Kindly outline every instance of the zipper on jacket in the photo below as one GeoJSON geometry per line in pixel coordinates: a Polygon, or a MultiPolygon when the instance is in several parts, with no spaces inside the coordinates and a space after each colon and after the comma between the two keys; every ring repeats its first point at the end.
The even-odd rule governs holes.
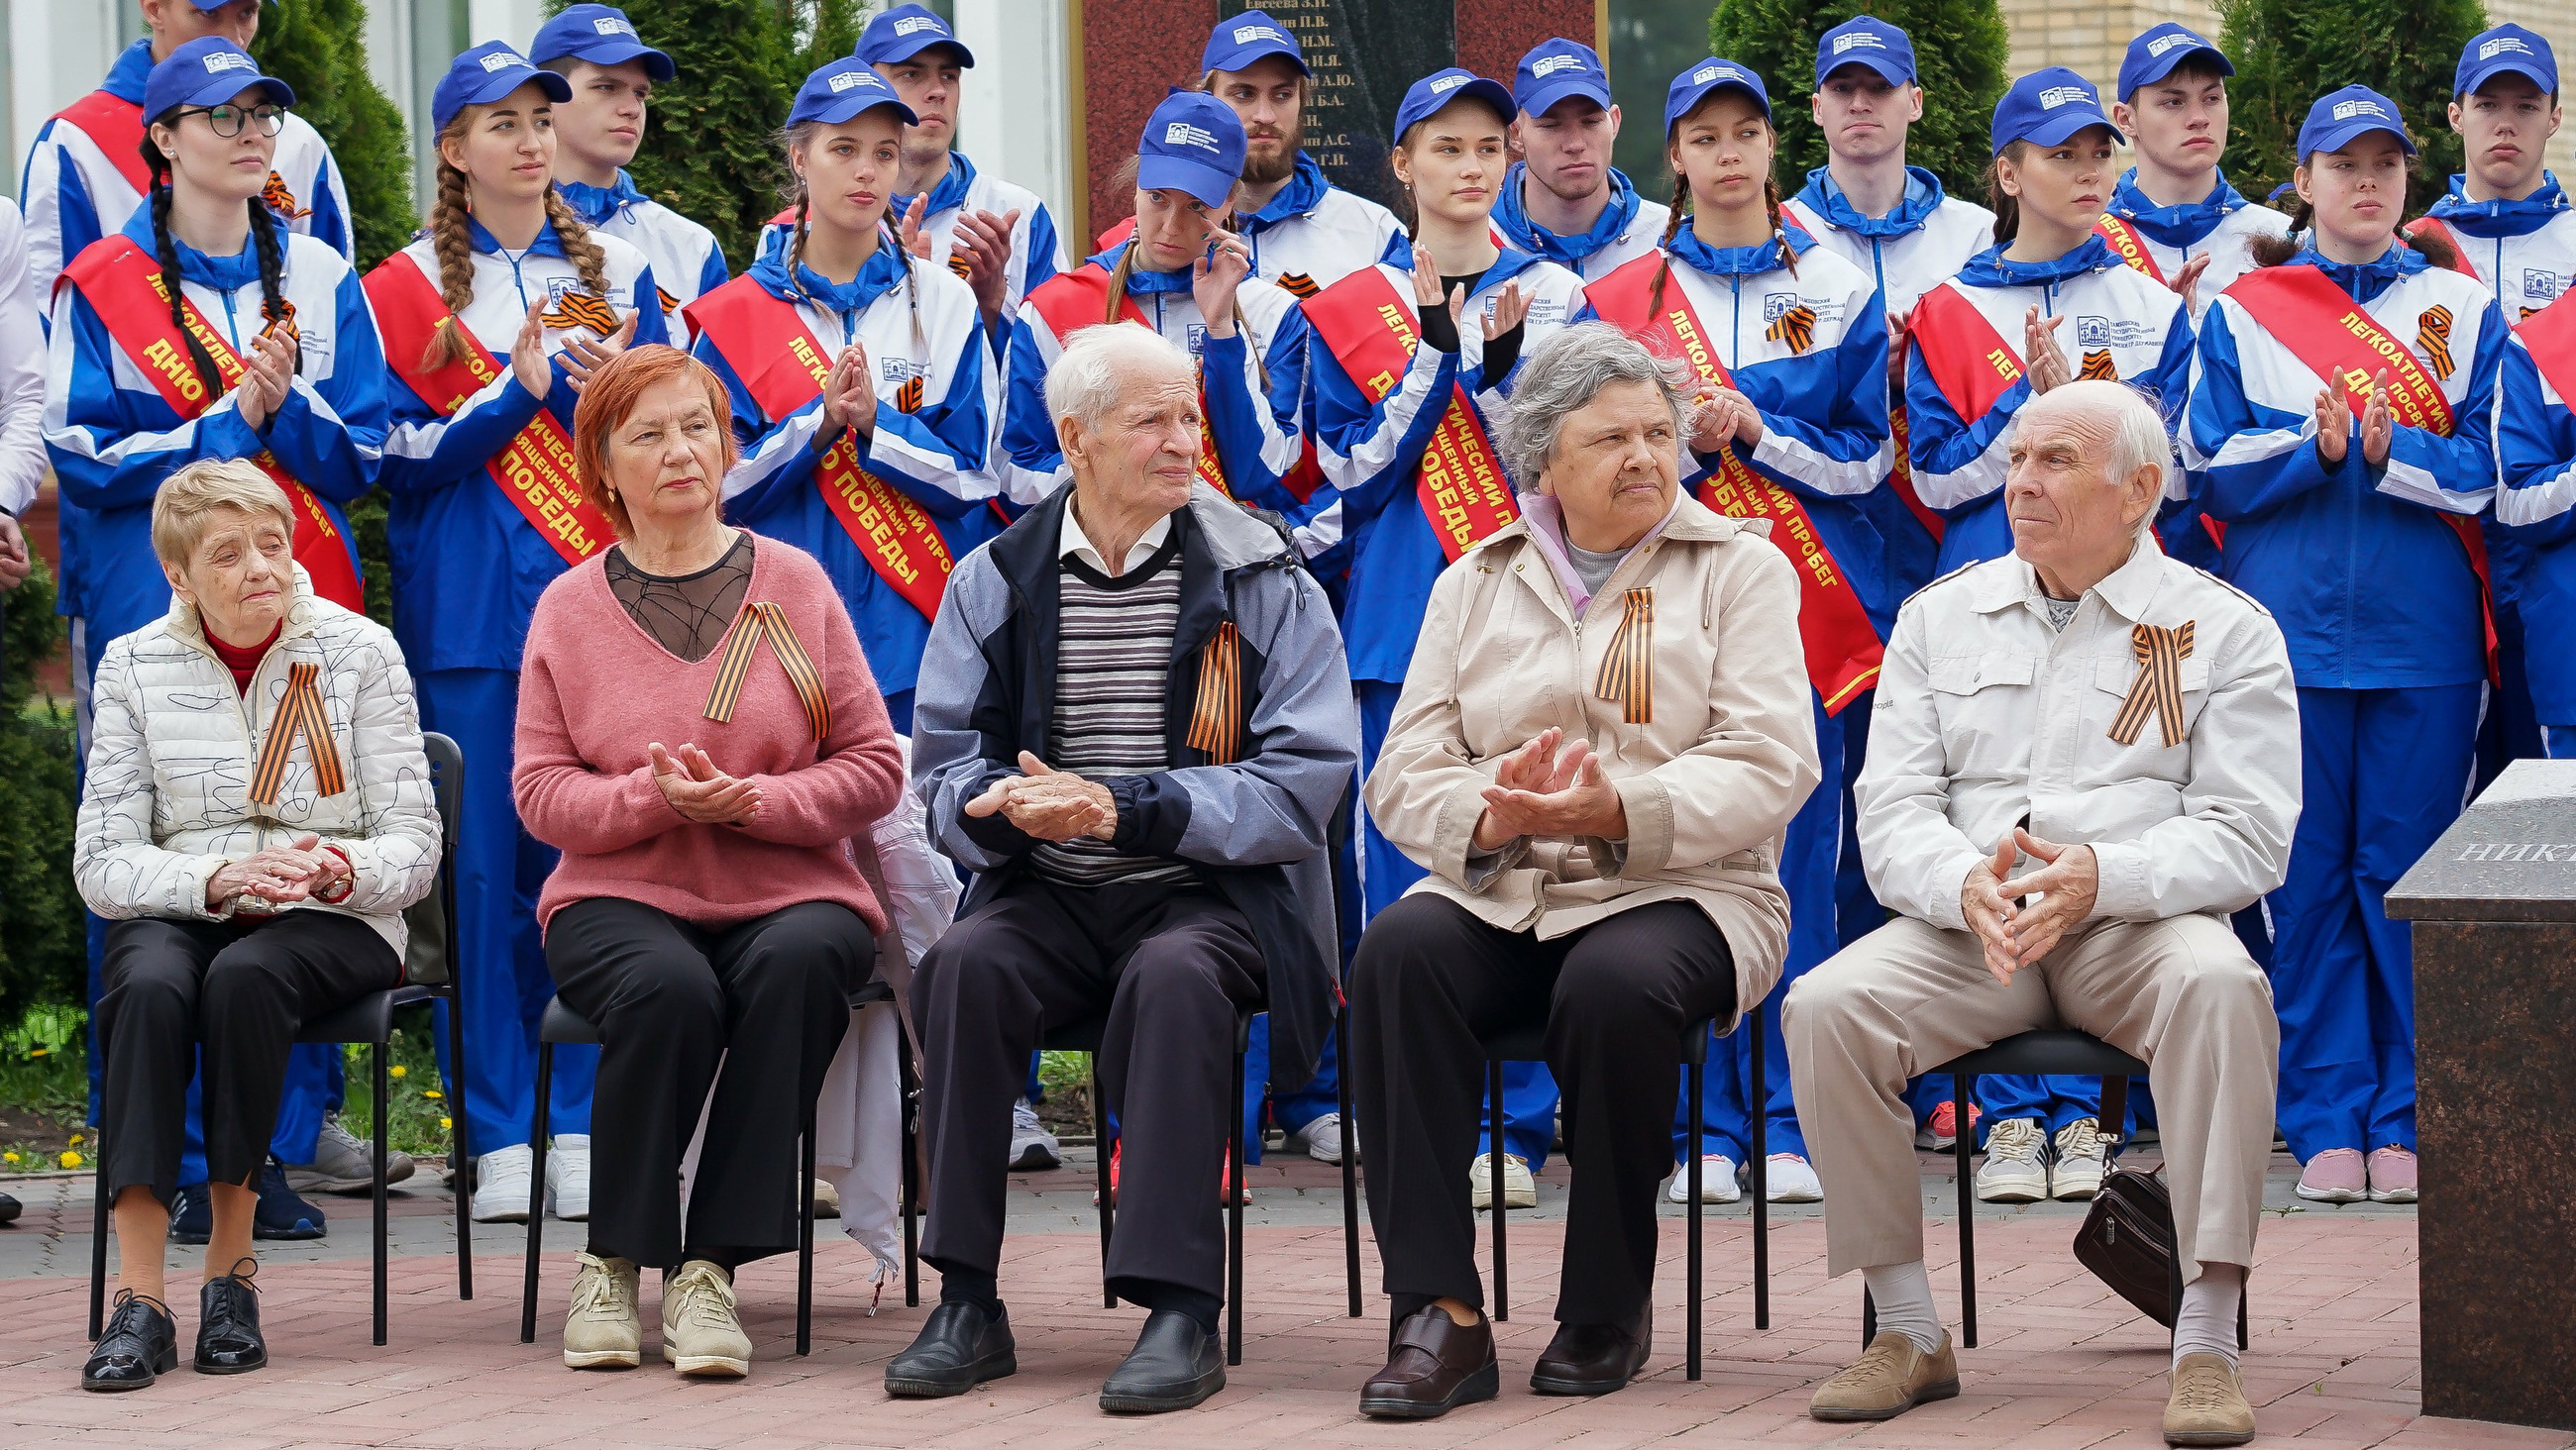
{"type": "Polygon", "coordinates": [[[244,351],[240,342],[234,294],[228,290],[221,293],[226,324],[226,330],[229,342],[237,355],[244,351]]]}

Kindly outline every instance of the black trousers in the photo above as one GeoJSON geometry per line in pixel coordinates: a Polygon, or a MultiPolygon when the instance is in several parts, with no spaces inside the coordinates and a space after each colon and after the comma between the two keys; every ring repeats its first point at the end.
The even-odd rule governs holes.
{"type": "Polygon", "coordinates": [[[1024,876],[949,930],[927,954],[914,981],[913,1003],[924,1039],[926,1136],[931,1188],[924,1257],[980,1276],[996,1272],[1003,1238],[1011,1109],[1045,1029],[1108,1016],[1098,1064],[1104,1092],[1121,1128],[1120,1187],[1105,1276],[1123,1297],[1154,1303],[1148,1284],[1169,1284],[1212,1297],[1225,1292],[1225,1242],[1219,1199],[1229,1126],[1236,1021],[1263,1000],[1267,972],[1249,925],[1221,896],[1189,882],[1069,888],[1024,876]]]}
{"type": "Polygon", "coordinates": [[[1552,941],[1492,926],[1442,896],[1416,893],[1380,913],[1367,928],[1354,961],[1350,991],[1351,1070],[1369,1210],[1384,1268],[1384,1287],[1402,1306],[1447,1296],[1482,1308],[1468,1168],[1481,1146],[1484,1064],[1479,1037],[1546,1018],[1546,1060],[1561,1090],[1573,1176],[1556,1319],[1569,1324],[1627,1323],[1648,1302],[1657,1256],[1657,1189],[1672,1169],[1671,1126],[1684,1028],[1703,1019],[1731,1015],[1735,994],[1732,955],[1719,929],[1696,905],[1670,901],[1641,906],[1552,941]]]}
{"type": "Polygon", "coordinates": [[[797,1244],[801,1159],[796,1142],[849,1022],[845,985],[866,981],[874,962],[874,940],[864,919],[839,903],[806,902],[731,926],[705,929],[630,899],[594,898],[567,904],[552,917],[544,938],[548,967],[563,1002],[598,1027],[603,1043],[592,1116],[591,1246],[649,1267],[672,1268],[695,1256],[731,1265],[790,1250],[797,1244]],[[677,1170],[704,1107],[706,1134],[690,1194],[684,1238],[677,1170]]]}
{"type": "Polygon", "coordinates": [[[402,964],[390,945],[368,923],[339,913],[299,909],[222,921],[146,918],[115,921],[107,927],[97,1021],[102,1059],[101,1154],[111,1199],[126,1186],[145,1183],[165,1205],[174,1195],[182,1152],[187,1086],[202,1064],[203,1127],[210,1182],[240,1184],[259,1170],[269,1152],[291,1048],[300,1024],[402,983],[402,964]]]}

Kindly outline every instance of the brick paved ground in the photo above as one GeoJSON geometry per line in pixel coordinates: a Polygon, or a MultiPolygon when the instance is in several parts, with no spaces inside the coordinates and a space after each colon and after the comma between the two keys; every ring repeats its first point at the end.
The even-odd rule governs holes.
{"type": "MultiPolygon", "coordinates": [[[[1707,1379],[1690,1385],[1681,1371],[1683,1225],[1668,1221],[1652,1375],[1618,1395],[1588,1402],[1530,1396],[1524,1375],[1545,1338],[1561,1233],[1561,1164],[1538,1212],[1514,1214],[1510,1256],[1517,1311],[1502,1331],[1505,1396],[1430,1424],[1379,1425],[1354,1413],[1355,1387],[1381,1358],[1383,1320],[1344,1318],[1337,1179],[1316,1164],[1276,1157],[1254,1179],[1245,1360],[1225,1392],[1200,1411],[1143,1422],[1100,1416],[1092,1395],[1132,1338],[1138,1311],[1100,1308],[1086,1170],[1018,1178],[1004,1287],[1019,1335],[1021,1374],[958,1401],[890,1402],[878,1390],[882,1361],[908,1341],[923,1315],[894,1296],[871,1318],[864,1253],[829,1234],[818,1257],[815,1354],[793,1356],[793,1258],[744,1271],[745,1320],[759,1346],[753,1376],[740,1384],[685,1383],[661,1369],[582,1375],[562,1369],[545,1337],[558,1332],[579,1226],[550,1225],[539,1344],[517,1343],[515,1235],[492,1225],[477,1233],[479,1298],[456,1301],[445,1195],[427,1175],[397,1208],[393,1344],[369,1348],[364,1200],[331,1200],[336,1233],[324,1246],[279,1246],[262,1275],[274,1365],[259,1375],[214,1379],[183,1371],[142,1394],[97,1397],[77,1390],[88,1246],[87,1179],[32,1180],[7,1185],[31,1206],[20,1227],[0,1232],[1,1445],[557,1447],[590,1444],[723,1446],[1262,1445],[1455,1447],[1797,1444],[2012,1447],[2039,1450],[2158,1445],[2164,1335],[2115,1300],[2068,1257],[2076,1210],[1979,1211],[1981,1348],[1963,1353],[1964,1396],[1879,1427],[1826,1427],[1802,1414],[1811,1387],[1850,1355],[1857,1337],[1857,1282],[1824,1282],[1822,1226],[1810,1212],[1783,1212],[1774,1231],[1773,1329],[1753,1333],[1748,1278],[1750,1227],[1740,1210],[1713,1210],[1708,1229],[1707,1379]]],[[[2321,1447],[2576,1447],[2576,1436],[2418,1416],[2414,1217],[2401,1210],[2300,1211],[2288,1196],[2288,1161],[2277,1158],[2254,1283],[2249,1380],[2266,1442],[2321,1447]]],[[[1929,1179],[1935,1287],[1955,1320],[1955,1231],[1945,1185],[1929,1179]]],[[[183,1353],[195,1316],[182,1305],[183,1353]]]]}

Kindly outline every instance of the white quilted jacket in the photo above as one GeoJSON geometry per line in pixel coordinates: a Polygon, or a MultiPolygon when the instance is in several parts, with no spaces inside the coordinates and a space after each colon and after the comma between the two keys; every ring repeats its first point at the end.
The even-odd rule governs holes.
{"type": "Polygon", "coordinates": [[[311,832],[345,853],[355,869],[352,891],[338,904],[298,904],[359,917],[380,933],[399,957],[407,942],[400,910],[428,893],[438,864],[440,836],[411,677],[389,631],[315,594],[300,566],[288,622],[242,694],[206,643],[195,607],[176,601],[164,619],[110,643],[93,682],[94,729],[74,851],[75,882],[90,909],[103,917],[228,918],[233,905],[209,909],[206,882],[222,865],[311,832]],[[252,767],[286,689],[290,664],[318,664],[317,682],[348,787],[336,796],[318,796],[309,741],[296,740],[277,801],[257,806],[247,796],[252,767]]]}

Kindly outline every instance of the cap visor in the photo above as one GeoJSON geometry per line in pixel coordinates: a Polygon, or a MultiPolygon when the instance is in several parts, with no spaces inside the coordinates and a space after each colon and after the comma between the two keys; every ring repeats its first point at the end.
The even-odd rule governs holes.
{"type": "Polygon", "coordinates": [[[178,104],[201,107],[225,104],[245,91],[255,89],[264,90],[274,104],[290,108],[296,104],[295,94],[286,83],[273,77],[259,75],[237,78],[233,72],[225,76],[213,78],[195,91],[186,95],[178,104]]]}
{"type": "Polygon", "coordinates": [[[478,86],[461,99],[460,105],[477,105],[497,102],[523,86],[534,84],[554,103],[569,102],[572,94],[569,81],[557,73],[541,70],[520,71],[513,69],[486,76],[478,86]]]}
{"type": "Polygon", "coordinates": [[[829,125],[845,124],[871,109],[882,108],[890,110],[906,125],[918,125],[918,115],[910,107],[890,95],[838,98],[816,109],[805,118],[829,125]]]}
{"type": "Polygon", "coordinates": [[[943,46],[957,52],[961,68],[974,68],[975,61],[971,51],[952,37],[932,35],[916,43],[896,42],[871,55],[861,57],[872,63],[899,63],[911,60],[928,50],[943,46]]]}
{"type": "Polygon", "coordinates": [[[2305,148],[2308,153],[2343,151],[2360,138],[2374,132],[2386,132],[2398,140],[2407,155],[2419,154],[2416,145],[2401,128],[2384,122],[2372,121],[2351,124],[2331,129],[2322,134],[2314,144],[2305,148]]]}
{"type": "Polygon", "coordinates": [[[2052,147],[2064,144],[2085,130],[2099,126],[2109,132],[2116,145],[2124,139],[2106,116],[2096,110],[2079,113],[2047,117],[2018,138],[2038,145],[2052,147]]]}
{"type": "Polygon", "coordinates": [[[613,66],[640,59],[644,61],[648,77],[657,82],[669,82],[676,74],[676,65],[666,53],[634,41],[614,40],[567,53],[570,57],[602,66],[613,66]]]}
{"type": "Polygon", "coordinates": [[[1237,72],[1245,69],[1258,60],[1274,55],[1286,57],[1302,73],[1311,77],[1312,71],[1295,48],[1275,42],[1260,42],[1211,59],[1205,68],[1214,71],[1237,72]]]}
{"type": "Polygon", "coordinates": [[[1534,89],[1526,99],[1517,103],[1520,112],[1533,116],[1542,115],[1566,99],[1580,96],[1605,110],[1612,104],[1608,89],[1597,80],[1586,77],[1559,82],[1543,83],[1534,89]]]}
{"type": "Polygon", "coordinates": [[[2491,63],[2472,73],[2467,84],[2459,88],[2464,93],[2474,93],[2499,75],[2518,74],[2530,80],[2545,93],[2556,92],[2558,83],[2554,75],[2545,74],[2536,63],[2518,58],[2508,58],[2491,63]]]}
{"type": "Polygon", "coordinates": [[[2235,68],[2223,53],[2214,47],[2203,46],[2184,50],[2156,58],[2140,71],[2127,92],[2132,95],[2137,88],[2160,82],[2185,63],[2196,57],[2210,57],[2221,75],[2234,76],[2235,68]]]}
{"type": "Polygon", "coordinates": [[[1669,133],[1673,127],[1696,111],[1712,96],[1725,91],[1738,92],[1754,100],[1768,120],[1771,116],[1771,108],[1766,97],[1747,84],[1735,81],[1718,81],[1686,94],[1678,105],[1669,105],[1665,129],[1669,133]]]}
{"type": "Polygon", "coordinates": [[[1148,190],[1180,190],[1209,207],[1221,206],[1230,198],[1237,179],[1208,166],[1182,158],[1166,156],[1146,156],[1139,159],[1137,187],[1148,190]]]}
{"type": "Polygon", "coordinates": [[[1847,67],[1858,66],[1870,70],[1892,86],[1910,83],[1916,78],[1910,71],[1890,56],[1882,54],[1859,54],[1837,59],[1831,66],[1821,69],[1816,78],[1818,84],[1822,84],[1836,72],[1847,67]]]}

